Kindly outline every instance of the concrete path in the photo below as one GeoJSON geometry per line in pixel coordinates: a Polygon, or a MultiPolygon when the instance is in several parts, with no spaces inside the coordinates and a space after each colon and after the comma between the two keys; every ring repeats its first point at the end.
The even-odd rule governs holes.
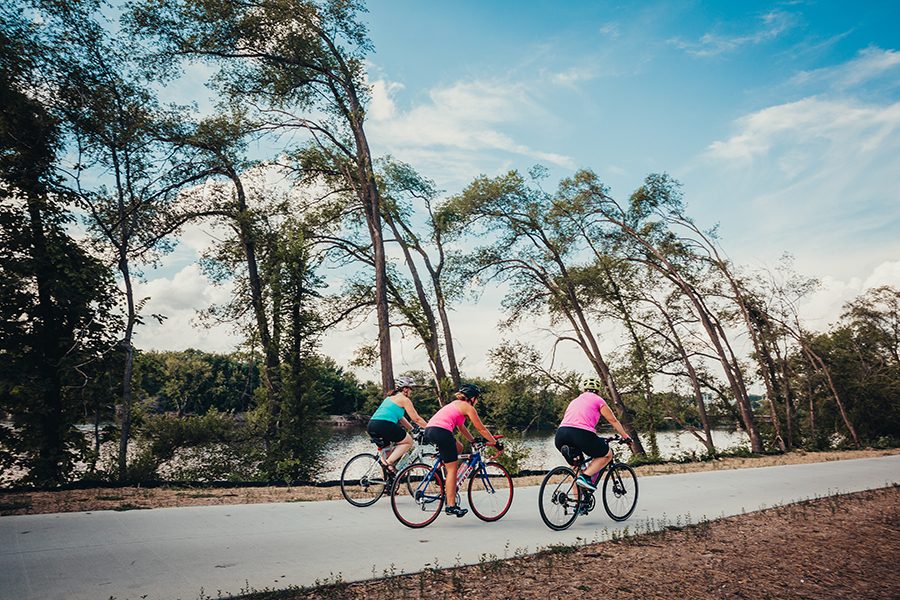
{"type": "Polygon", "coordinates": [[[502,558],[533,552],[553,544],[570,544],[606,540],[612,531],[630,527],[712,519],[832,494],[879,488],[900,482],[900,455],[887,457],[800,465],[648,477],[640,478],[638,509],[628,522],[617,524],[608,519],[601,506],[563,532],[552,531],[542,523],[537,507],[538,487],[516,488],[510,512],[497,523],[485,523],[470,514],[461,519],[441,515],[431,526],[413,531],[396,521],[386,497],[370,508],[356,509],[344,501],[204,507],[0,517],[0,600],[165,600],[227,597],[256,590],[312,585],[341,578],[349,582],[392,573],[414,573],[426,568],[478,563],[480,559],[502,558]]]}

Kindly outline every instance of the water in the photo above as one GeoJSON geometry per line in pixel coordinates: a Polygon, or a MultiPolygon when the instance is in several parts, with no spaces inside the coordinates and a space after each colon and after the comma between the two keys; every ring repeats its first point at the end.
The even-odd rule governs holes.
{"type": "MultiPolygon", "coordinates": [[[[324,481],[339,480],[343,467],[351,457],[364,452],[372,452],[376,450],[364,428],[335,428],[331,439],[326,448],[326,461],[320,479],[324,481]]],[[[526,470],[546,470],[566,463],[554,445],[555,430],[527,434],[521,441],[522,445],[530,450],[530,456],[520,463],[520,468],[526,470]]],[[[702,454],[707,448],[687,431],[665,431],[657,434],[657,440],[662,457],[670,459],[692,452],[702,454]]],[[[737,446],[748,446],[749,440],[745,433],[717,430],[713,432],[713,442],[718,450],[723,450],[737,446]]],[[[645,448],[649,450],[649,441],[647,436],[641,435],[640,439],[645,448]]]]}

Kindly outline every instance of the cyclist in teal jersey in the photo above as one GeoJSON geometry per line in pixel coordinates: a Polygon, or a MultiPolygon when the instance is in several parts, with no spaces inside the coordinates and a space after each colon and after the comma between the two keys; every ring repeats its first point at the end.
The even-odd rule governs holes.
{"type": "Polygon", "coordinates": [[[396,475],[396,462],[413,446],[413,438],[403,429],[412,430],[413,428],[406,416],[418,426],[425,427],[427,423],[423,418],[418,415],[410,398],[411,390],[415,384],[414,380],[408,377],[399,377],[395,382],[395,389],[381,404],[372,416],[367,427],[367,432],[374,437],[379,437],[396,445],[395,449],[387,459],[386,468],[396,475]]]}

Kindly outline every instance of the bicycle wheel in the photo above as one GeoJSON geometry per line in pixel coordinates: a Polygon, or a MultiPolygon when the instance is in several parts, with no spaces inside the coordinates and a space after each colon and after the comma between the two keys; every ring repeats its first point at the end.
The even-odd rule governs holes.
{"type": "Polygon", "coordinates": [[[393,512],[400,522],[409,527],[416,528],[427,526],[439,515],[444,503],[444,482],[438,471],[431,473],[431,468],[421,464],[416,464],[408,467],[398,474],[391,490],[391,504],[393,512]]]}
{"type": "Polygon", "coordinates": [[[611,467],[605,478],[603,486],[603,504],[608,515],[615,521],[623,521],[629,518],[635,509],[638,497],[638,486],[636,474],[630,466],[620,463],[611,467]]]}
{"type": "Polygon", "coordinates": [[[513,495],[513,485],[511,477],[507,470],[497,463],[483,463],[476,473],[470,477],[468,489],[468,499],[469,505],[475,515],[483,521],[495,521],[504,516],[511,506],[513,495]]]}
{"type": "Polygon", "coordinates": [[[385,491],[387,482],[379,461],[378,457],[372,454],[364,453],[351,458],[345,466],[342,472],[340,483],[342,493],[346,500],[356,507],[365,507],[374,504],[382,495],[385,491]]]}
{"type": "Polygon", "coordinates": [[[539,510],[544,523],[550,528],[558,531],[566,529],[572,524],[578,515],[579,509],[579,491],[575,483],[575,474],[570,468],[561,466],[553,469],[549,472],[542,482],[539,493],[539,510]]]}

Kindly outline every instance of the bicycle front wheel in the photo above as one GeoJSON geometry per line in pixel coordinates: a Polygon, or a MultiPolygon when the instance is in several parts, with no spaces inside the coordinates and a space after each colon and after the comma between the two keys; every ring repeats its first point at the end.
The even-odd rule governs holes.
{"type": "Polygon", "coordinates": [[[561,466],[551,470],[544,479],[541,485],[538,498],[540,514],[545,524],[552,529],[560,531],[569,528],[578,515],[580,506],[579,501],[580,493],[575,483],[575,474],[570,468],[561,466]]]}
{"type": "Polygon", "coordinates": [[[342,494],[348,502],[357,507],[365,507],[374,504],[382,495],[385,491],[387,482],[377,456],[365,453],[351,458],[345,466],[342,472],[340,483],[342,494]]]}
{"type": "Polygon", "coordinates": [[[393,512],[400,522],[409,527],[414,528],[424,527],[434,521],[440,513],[444,503],[444,485],[443,480],[438,471],[432,473],[431,468],[421,464],[414,464],[401,471],[397,476],[391,490],[391,503],[393,512]]]}
{"type": "Polygon", "coordinates": [[[603,488],[603,504],[608,515],[615,521],[623,521],[629,518],[635,509],[638,497],[638,486],[636,474],[632,468],[625,464],[620,463],[611,467],[604,481],[603,488]]]}
{"type": "Polygon", "coordinates": [[[484,463],[472,476],[469,482],[468,493],[468,502],[474,514],[481,520],[490,522],[495,521],[504,516],[511,506],[513,495],[513,485],[511,477],[507,470],[497,463],[484,463]]]}

